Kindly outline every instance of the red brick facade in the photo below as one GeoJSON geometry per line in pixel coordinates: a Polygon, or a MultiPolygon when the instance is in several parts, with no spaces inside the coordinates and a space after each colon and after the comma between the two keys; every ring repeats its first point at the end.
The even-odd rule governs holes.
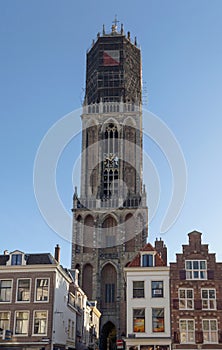
{"type": "Polygon", "coordinates": [[[201,239],[201,232],[194,231],[189,234],[189,245],[183,245],[183,250],[182,254],[176,254],[176,263],[170,263],[171,313],[172,348],[177,349],[222,349],[222,263],[217,263],[215,257],[215,253],[209,253],[207,244],[202,244],[201,239]]]}

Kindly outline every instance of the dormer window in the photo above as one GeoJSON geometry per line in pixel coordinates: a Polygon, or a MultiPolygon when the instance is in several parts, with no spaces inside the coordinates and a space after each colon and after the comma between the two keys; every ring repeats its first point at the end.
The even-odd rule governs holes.
{"type": "Polygon", "coordinates": [[[21,265],[22,263],[22,254],[12,254],[11,259],[11,265],[21,265]]]}
{"type": "Polygon", "coordinates": [[[142,254],[141,259],[141,263],[142,267],[153,267],[155,265],[154,262],[154,254],[150,253],[148,254],[142,254]]]}
{"type": "Polygon", "coordinates": [[[7,265],[11,266],[26,265],[26,263],[25,254],[22,252],[18,250],[14,251],[9,254],[9,259],[6,264],[7,265]]]}

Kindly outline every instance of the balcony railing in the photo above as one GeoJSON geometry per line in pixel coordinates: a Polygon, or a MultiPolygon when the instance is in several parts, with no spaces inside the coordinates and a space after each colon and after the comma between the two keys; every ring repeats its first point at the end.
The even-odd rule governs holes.
{"type": "Polygon", "coordinates": [[[93,114],[104,113],[102,114],[110,113],[129,112],[136,112],[140,111],[141,108],[139,104],[134,103],[112,102],[99,102],[101,103],[96,103],[88,105],[84,105],[83,108],[83,114],[93,114]]]}
{"type": "Polygon", "coordinates": [[[127,198],[124,200],[120,198],[107,198],[102,199],[86,198],[79,198],[75,200],[74,201],[74,209],[84,209],[84,208],[88,209],[105,208],[103,209],[112,208],[135,208],[142,207],[142,200],[140,196],[134,196],[136,197],[131,197],[127,198]]]}

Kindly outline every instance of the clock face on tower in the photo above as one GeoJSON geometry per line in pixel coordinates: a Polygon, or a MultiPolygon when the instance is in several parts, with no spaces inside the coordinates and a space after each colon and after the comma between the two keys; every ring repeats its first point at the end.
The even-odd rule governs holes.
{"type": "Polygon", "coordinates": [[[105,152],[104,157],[104,166],[107,168],[118,168],[119,164],[119,160],[118,156],[114,153],[111,153],[107,154],[105,152]]]}

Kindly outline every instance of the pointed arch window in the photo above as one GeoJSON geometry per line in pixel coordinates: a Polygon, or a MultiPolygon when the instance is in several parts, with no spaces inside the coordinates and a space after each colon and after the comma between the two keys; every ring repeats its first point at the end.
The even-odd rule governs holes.
{"type": "Polygon", "coordinates": [[[119,137],[118,130],[116,124],[111,123],[106,126],[104,133],[104,155],[103,168],[103,198],[106,199],[110,198],[114,196],[118,196],[118,184],[119,172],[118,141],[119,137]]]}
{"type": "Polygon", "coordinates": [[[117,224],[115,219],[111,216],[108,216],[103,223],[102,227],[103,235],[103,239],[104,245],[107,249],[107,247],[111,247],[116,245],[117,228],[117,224]]]}
{"type": "Polygon", "coordinates": [[[110,308],[115,307],[116,295],[117,273],[113,265],[109,263],[103,267],[101,274],[101,285],[102,307],[108,307],[110,308]]]}
{"type": "Polygon", "coordinates": [[[91,253],[93,248],[93,243],[94,225],[94,219],[91,215],[87,215],[87,216],[84,221],[83,233],[83,252],[86,253],[91,253]]]}

